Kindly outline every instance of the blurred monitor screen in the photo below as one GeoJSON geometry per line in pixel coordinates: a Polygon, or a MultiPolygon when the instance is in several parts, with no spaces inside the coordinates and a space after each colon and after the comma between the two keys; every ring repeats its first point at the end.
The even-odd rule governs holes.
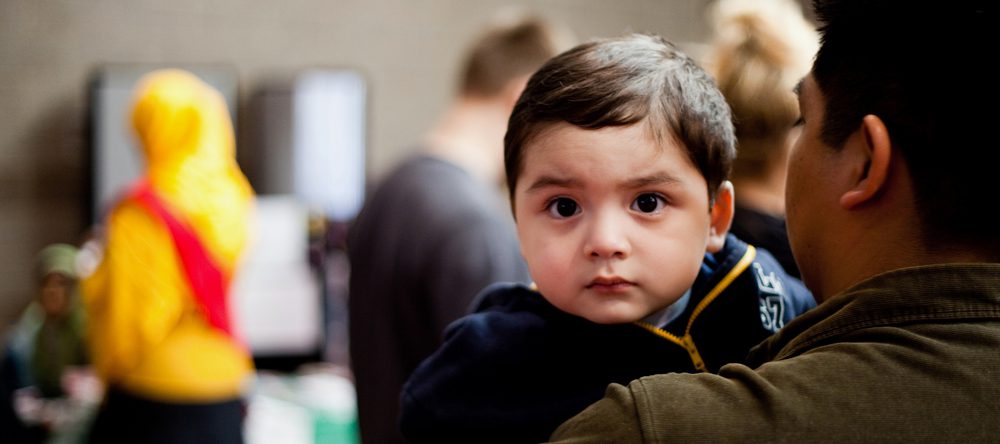
{"type": "Polygon", "coordinates": [[[316,205],[330,218],[336,220],[348,220],[356,216],[363,202],[364,195],[365,123],[365,83],[357,72],[347,70],[335,71],[317,71],[304,72],[298,79],[295,90],[294,107],[294,140],[296,145],[295,168],[296,173],[294,177],[296,194],[306,202],[316,205]]]}
{"type": "Polygon", "coordinates": [[[304,356],[318,353],[324,342],[323,315],[323,295],[320,277],[308,262],[308,210],[293,196],[258,196],[251,228],[252,240],[232,283],[231,312],[244,339],[255,357],[274,356],[304,356]]]}
{"type": "Polygon", "coordinates": [[[253,170],[251,180],[259,192],[269,194],[293,194],[312,209],[332,220],[349,221],[357,215],[364,201],[367,87],[360,72],[348,69],[310,69],[297,74],[289,80],[273,82],[260,89],[251,104],[255,121],[253,131],[259,131],[258,140],[261,146],[252,148],[260,151],[245,158],[253,170]]]}

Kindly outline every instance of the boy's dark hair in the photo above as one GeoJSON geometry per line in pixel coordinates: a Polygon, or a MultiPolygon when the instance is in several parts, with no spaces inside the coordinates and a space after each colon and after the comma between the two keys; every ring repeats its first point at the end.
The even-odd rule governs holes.
{"type": "Polygon", "coordinates": [[[512,81],[523,76],[528,76],[549,59],[571,45],[572,36],[557,24],[532,15],[517,16],[497,18],[469,49],[466,55],[462,71],[460,92],[464,95],[476,97],[492,97],[499,93],[512,81]]]}
{"type": "Polygon", "coordinates": [[[584,129],[598,129],[611,126],[626,126],[645,121],[657,141],[672,139],[683,144],[690,159],[706,179],[710,199],[714,197],[721,183],[728,178],[735,155],[735,137],[728,105],[708,74],[671,43],[658,36],[633,34],[617,38],[597,40],[582,44],[550,60],[532,76],[511,114],[504,142],[507,183],[512,200],[523,161],[524,145],[553,123],[566,122],[584,129]]]}
{"type": "Polygon", "coordinates": [[[822,40],[812,73],[826,102],[822,133],[825,144],[840,148],[869,113],[885,121],[895,150],[902,154],[912,178],[924,240],[931,249],[943,249],[956,244],[1000,255],[996,224],[986,222],[983,208],[995,202],[996,171],[1000,166],[995,138],[997,82],[987,64],[995,50],[996,16],[994,2],[962,0],[942,2],[905,2],[882,0],[814,0],[814,8],[821,23],[822,40]]]}

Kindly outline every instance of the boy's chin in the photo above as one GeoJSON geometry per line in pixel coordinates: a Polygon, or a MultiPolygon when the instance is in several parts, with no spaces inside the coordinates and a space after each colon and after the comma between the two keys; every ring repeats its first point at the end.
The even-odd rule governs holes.
{"type": "Polygon", "coordinates": [[[633,313],[630,311],[619,312],[621,311],[605,311],[607,312],[593,313],[587,313],[577,316],[580,316],[594,323],[607,325],[614,324],[621,324],[634,322],[643,319],[642,313],[633,313]]]}
{"type": "MultiPolygon", "coordinates": [[[[643,320],[647,315],[650,308],[632,295],[628,295],[616,298],[610,297],[595,298],[589,294],[583,294],[576,297],[546,298],[553,306],[562,311],[598,324],[623,324],[643,320]]],[[[541,293],[545,297],[545,292],[541,293]]]]}

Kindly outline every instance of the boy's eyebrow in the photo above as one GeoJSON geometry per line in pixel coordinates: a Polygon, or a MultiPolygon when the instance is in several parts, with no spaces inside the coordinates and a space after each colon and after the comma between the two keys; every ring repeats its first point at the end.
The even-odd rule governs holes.
{"type": "MultiPolygon", "coordinates": [[[[680,183],[679,179],[667,173],[658,173],[651,175],[631,179],[621,184],[620,188],[631,189],[667,183],[680,183]]],[[[580,181],[576,179],[566,179],[549,176],[542,176],[537,179],[527,188],[526,192],[530,192],[547,187],[572,187],[580,185],[580,181]]]]}
{"type": "Polygon", "coordinates": [[[652,185],[657,185],[667,183],[677,183],[681,181],[668,173],[658,173],[649,176],[645,176],[629,180],[623,183],[622,187],[627,189],[640,188],[652,185]]]}
{"type": "Polygon", "coordinates": [[[536,180],[527,188],[526,192],[531,192],[542,188],[551,187],[570,187],[577,186],[581,183],[576,179],[567,179],[548,176],[541,176],[536,180]]]}

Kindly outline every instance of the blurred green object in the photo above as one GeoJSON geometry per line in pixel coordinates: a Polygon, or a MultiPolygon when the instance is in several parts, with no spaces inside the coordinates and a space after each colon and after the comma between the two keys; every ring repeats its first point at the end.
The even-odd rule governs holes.
{"type": "Polygon", "coordinates": [[[322,369],[287,375],[262,372],[257,375],[255,386],[249,399],[249,410],[244,429],[244,436],[248,444],[279,442],[293,444],[360,444],[357,419],[355,393],[353,383],[338,370],[322,369]]]}
{"type": "Polygon", "coordinates": [[[358,427],[356,418],[352,419],[348,422],[329,416],[322,412],[315,412],[315,419],[314,438],[316,444],[327,444],[358,443],[358,427]]]}
{"type": "Polygon", "coordinates": [[[16,371],[18,386],[12,395],[10,401],[17,416],[23,424],[44,430],[43,441],[49,444],[70,444],[84,442],[101,397],[100,382],[87,366],[86,348],[84,342],[85,318],[78,300],[76,261],[78,248],[67,244],[51,244],[36,254],[34,266],[37,289],[34,299],[23,312],[8,338],[9,356],[16,371]]]}

